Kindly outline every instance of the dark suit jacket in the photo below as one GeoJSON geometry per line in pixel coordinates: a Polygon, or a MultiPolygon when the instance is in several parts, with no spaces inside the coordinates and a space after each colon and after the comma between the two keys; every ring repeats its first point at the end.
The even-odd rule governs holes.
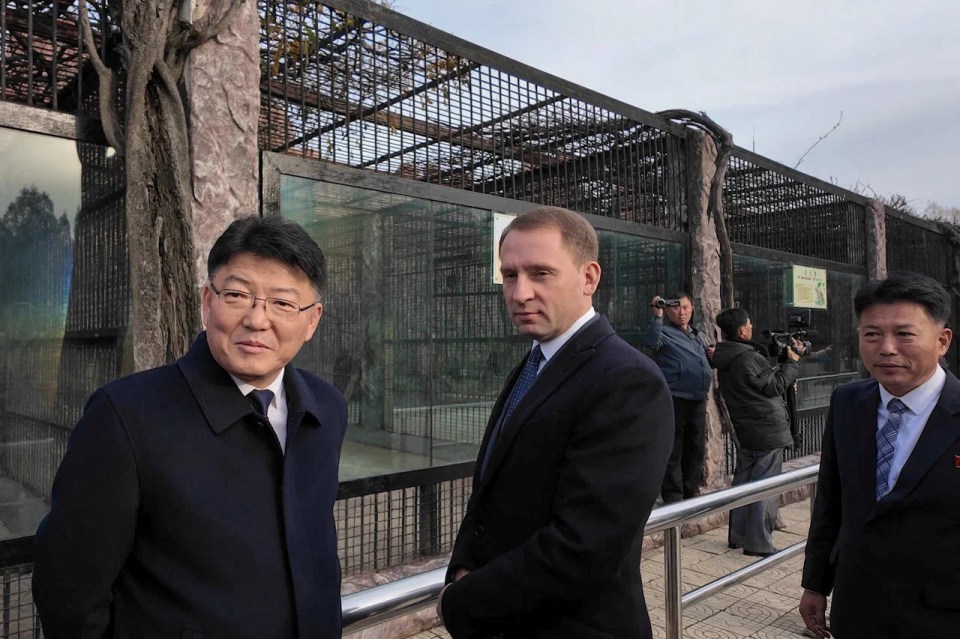
{"type": "Polygon", "coordinates": [[[881,398],[876,380],[866,380],[841,386],[834,393],[823,439],[818,493],[810,529],[803,572],[803,588],[827,595],[832,591],[831,629],[838,638],[919,638],[930,639],[960,636],[960,382],[948,372],[944,390],[893,490],[877,503],[875,499],[877,409],[881,398]]]}
{"type": "Polygon", "coordinates": [[[76,427],[54,482],[51,510],[37,531],[34,594],[46,638],[105,637],[148,639],[155,637],[282,638],[295,637],[325,639],[340,637],[340,572],[333,515],[339,458],[346,422],[345,402],[339,392],[315,375],[287,366],[284,380],[289,410],[287,446],[285,457],[268,423],[255,415],[248,401],[211,355],[203,332],[186,355],[176,363],[124,378],[102,387],[91,397],[76,427]]]}
{"type": "Polygon", "coordinates": [[[442,597],[442,616],[453,639],[484,637],[501,633],[507,637],[571,639],[651,637],[639,572],[643,529],[661,485],[674,433],[671,395],[657,365],[617,336],[606,318],[598,317],[578,332],[548,363],[502,430],[483,479],[478,475],[484,449],[521,367],[510,376],[489,419],[474,477],[473,492],[453,550],[448,580],[458,566],[472,571],[448,587],[442,597]]]}

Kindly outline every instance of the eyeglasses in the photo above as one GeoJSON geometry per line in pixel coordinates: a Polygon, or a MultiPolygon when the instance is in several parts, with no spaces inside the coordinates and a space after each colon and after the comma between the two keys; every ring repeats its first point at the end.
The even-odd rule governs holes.
{"type": "Polygon", "coordinates": [[[226,307],[235,310],[242,310],[255,308],[257,300],[262,300],[266,311],[276,316],[291,317],[298,315],[302,312],[315,306],[317,302],[301,307],[296,302],[274,297],[256,297],[250,292],[226,288],[219,290],[210,282],[208,282],[211,289],[226,307]]]}

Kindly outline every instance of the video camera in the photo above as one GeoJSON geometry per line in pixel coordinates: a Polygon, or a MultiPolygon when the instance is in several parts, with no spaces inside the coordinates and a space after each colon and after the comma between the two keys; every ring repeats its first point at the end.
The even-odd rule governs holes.
{"type": "Polygon", "coordinates": [[[657,308],[672,307],[676,307],[680,306],[680,299],[668,299],[660,298],[656,300],[655,305],[657,308]]]}
{"type": "Polygon", "coordinates": [[[767,330],[763,332],[764,337],[770,339],[768,348],[771,356],[777,355],[780,360],[786,359],[786,349],[790,348],[798,355],[802,357],[808,355],[811,351],[812,344],[810,339],[816,336],[816,331],[810,329],[811,312],[808,308],[803,310],[795,310],[787,314],[787,330],[777,329],[767,330]],[[803,348],[800,352],[790,344],[791,337],[801,343],[803,348]]]}

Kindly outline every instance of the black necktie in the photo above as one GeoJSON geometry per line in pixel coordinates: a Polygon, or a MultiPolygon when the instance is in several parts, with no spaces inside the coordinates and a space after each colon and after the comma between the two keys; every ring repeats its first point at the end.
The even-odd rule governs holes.
{"type": "Polygon", "coordinates": [[[274,393],[269,390],[253,390],[246,396],[258,414],[266,418],[268,417],[268,409],[274,397],[274,393]]]}
{"type": "Polygon", "coordinates": [[[530,352],[523,368],[517,379],[503,410],[502,417],[495,426],[490,438],[481,463],[481,479],[484,475],[486,468],[492,453],[494,445],[501,431],[520,401],[536,380],[540,362],[543,356],[540,345],[536,343],[530,352]]]}

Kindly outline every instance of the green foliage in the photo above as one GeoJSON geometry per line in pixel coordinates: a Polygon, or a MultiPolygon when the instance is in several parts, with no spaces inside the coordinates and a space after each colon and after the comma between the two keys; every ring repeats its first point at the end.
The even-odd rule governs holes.
{"type": "Polygon", "coordinates": [[[22,188],[16,199],[10,203],[0,219],[0,333],[16,338],[62,335],[69,282],[69,271],[72,264],[72,246],[69,220],[64,213],[59,219],[54,213],[54,203],[48,194],[32,185],[22,188]]]}
{"type": "Polygon", "coordinates": [[[53,202],[47,193],[41,191],[35,186],[23,187],[17,198],[9,204],[6,211],[0,219],[0,234],[7,235],[12,239],[18,242],[30,242],[42,238],[59,229],[66,220],[59,221],[55,215],[53,202]]]}

